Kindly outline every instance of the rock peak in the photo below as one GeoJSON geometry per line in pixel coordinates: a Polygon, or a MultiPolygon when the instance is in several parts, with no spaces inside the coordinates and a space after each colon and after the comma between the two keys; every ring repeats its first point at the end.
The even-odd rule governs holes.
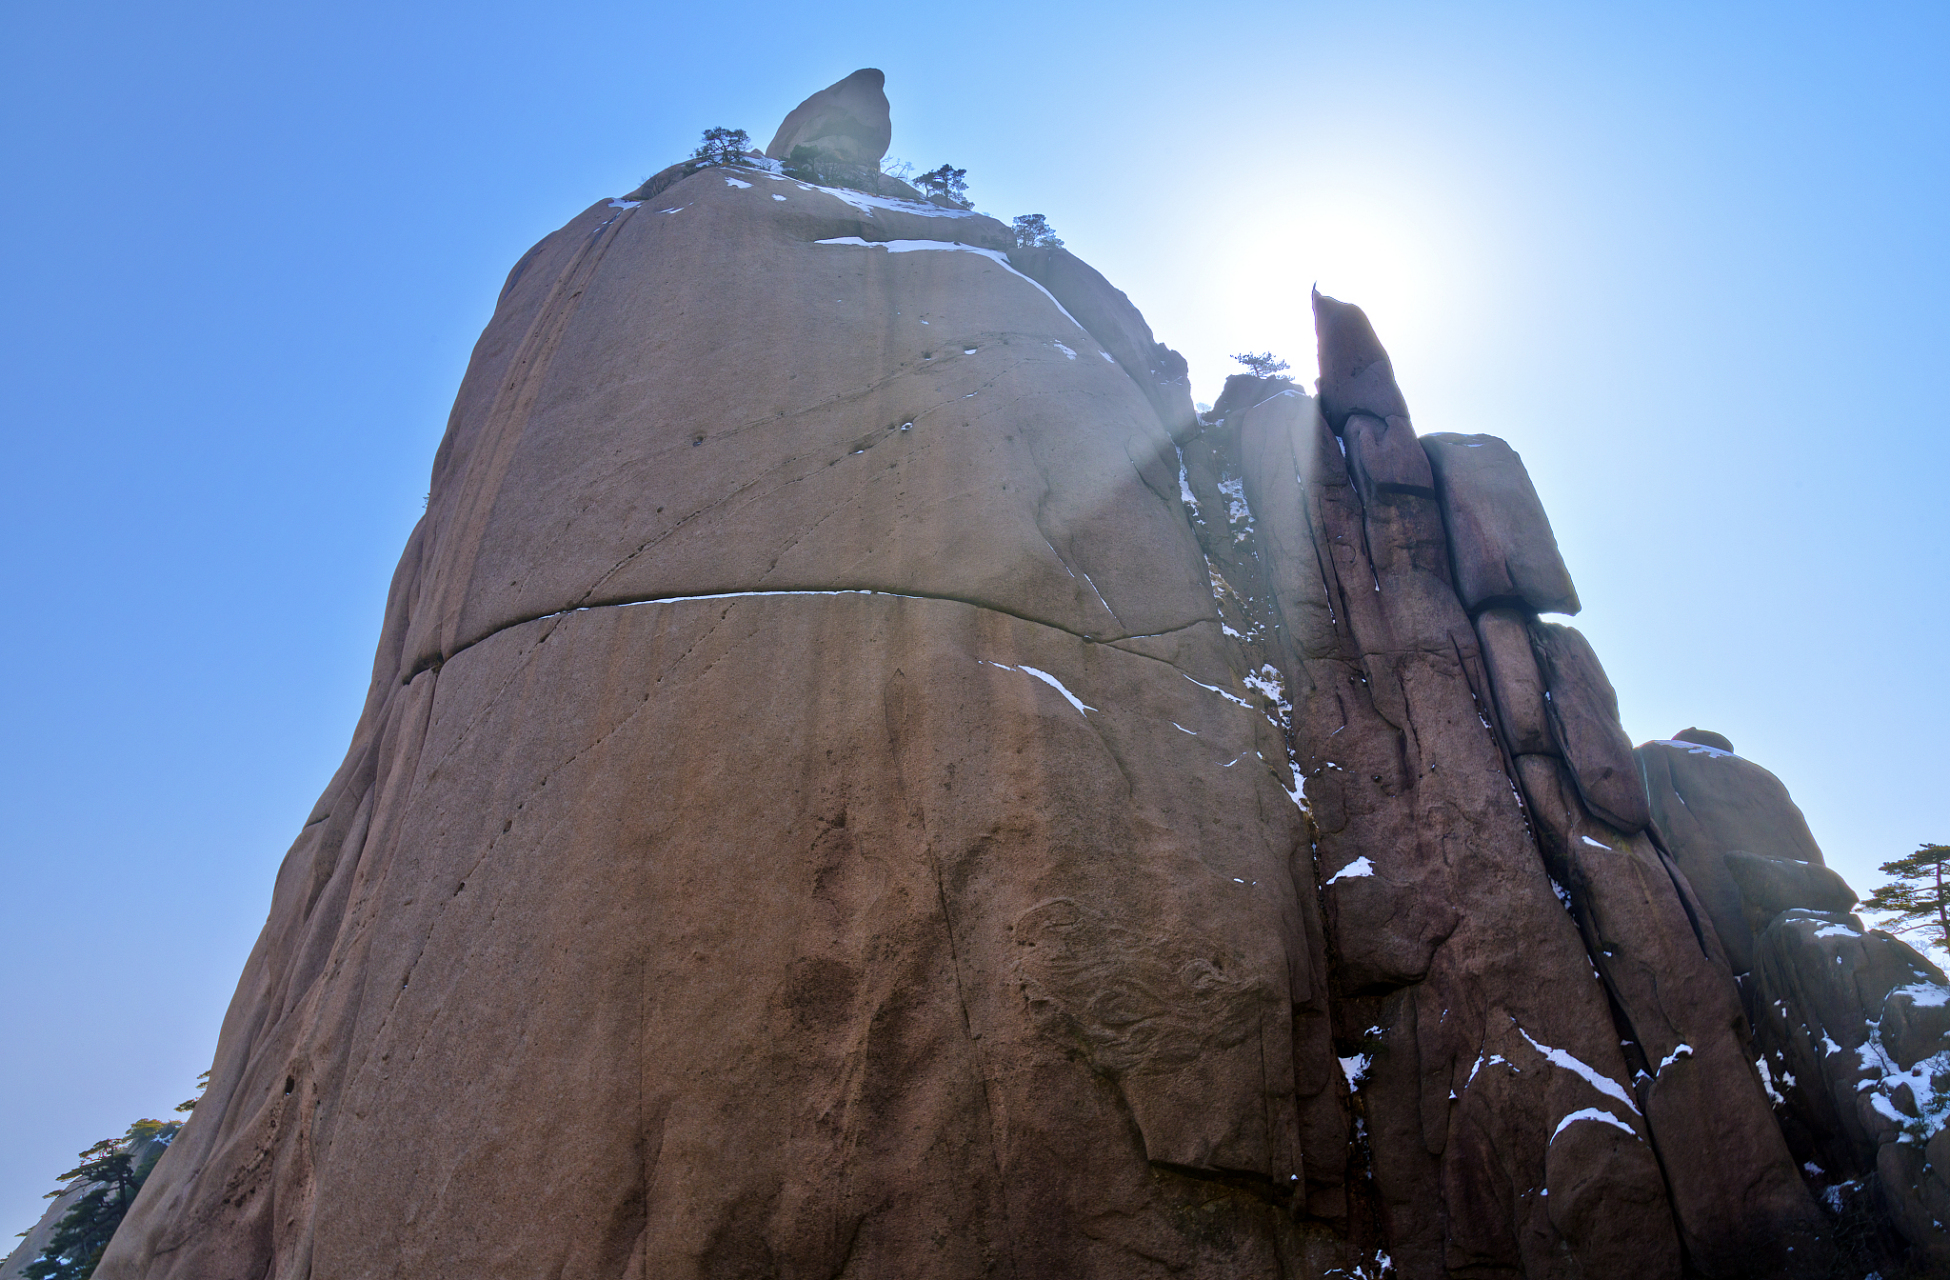
{"type": "Polygon", "coordinates": [[[765,153],[771,159],[787,159],[795,147],[809,146],[851,164],[876,165],[886,152],[891,139],[890,107],[884,91],[885,73],[875,68],[863,68],[807,98],[786,116],[765,153]]]}
{"type": "Polygon", "coordinates": [[[1350,413],[1367,413],[1379,419],[1408,415],[1406,404],[1394,378],[1390,359],[1362,308],[1322,294],[1315,288],[1312,293],[1318,344],[1320,378],[1319,397],[1323,417],[1339,433],[1350,413]]]}

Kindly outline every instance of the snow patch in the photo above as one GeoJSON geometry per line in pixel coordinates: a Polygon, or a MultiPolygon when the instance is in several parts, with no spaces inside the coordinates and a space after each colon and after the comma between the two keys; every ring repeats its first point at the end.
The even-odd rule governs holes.
{"type": "Polygon", "coordinates": [[[1604,844],[1588,836],[1582,836],[1581,839],[1587,845],[1602,849],[1609,851],[1613,851],[1612,846],[1604,844]]]}
{"type": "Polygon", "coordinates": [[[956,251],[972,253],[990,259],[1010,274],[1028,283],[1050,301],[1062,315],[1080,330],[1087,331],[1044,286],[1014,268],[1005,255],[998,251],[950,241],[910,240],[868,241],[858,237],[838,237],[816,241],[819,245],[843,245],[885,249],[893,253],[923,251],[956,251]]]}
{"type": "Polygon", "coordinates": [[[1195,496],[1189,486],[1187,469],[1183,461],[1182,452],[1180,450],[1180,464],[1178,476],[1181,494],[1181,500],[1195,518],[1199,515],[1199,505],[1195,496]]]}
{"type": "Polygon", "coordinates": [[[1344,878],[1372,877],[1375,873],[1371,861],[1365,856],[1361,856],[1328,879],[1325,884],[1330,885],[1344,878]]]}
{"type": "Polygon", "coordinates": [[[922,216],[948,218],[967,218],[980,216],[972,210],[944,208],[931,203],[911,201],[879,196],[840,188],[823,187],[810,184],[801,184],[802,189],[821,191],[859,209],[871,217],[875,208],[922,216]]]}
{"type": "Polygon", "coordinates": [[[1602,1074],[1570,1053],[1544,1045],[1534,1039],[1519,1025],[1519,1034],[1548,1061],[1562,1069],[1573,1072],[1601,1093],[1621,1101],[1637,1115],[1638,1110],[1624,1086],[1602,1074]]]}
{"type": "Polygon", "coordinates": [[[1712,757],[1731,757],[1735,753],[1716,748],[1703,744],[1672,740],[1662,740],[1655,744],[1684,750],[1692,754],[1702,754],[1712,757]]]}
{"type": "Polygon", "coordinates": [[[1636,1138],[1640,1137],[1632,1127],[1609,1112],[1598,1108],[1583,1108],[1564,1117],[1553,1132],[1551,1142],[1571,1125],[1581,1121],[1601,1122],[1618,1128],[1636,1138]]]}
{"type": "Polygon", "coordinates": [[[640,201],[632,201],[620,198],[613,198],[608,203],[610,208],[625,209],[630,209],[638,207],[642,202],[640,201]]]}
{"type": "Polygon", "coordinates": [[[1251,710],[1251,705],[1242,699],[1216,686],[1208,685],[1195,679],[1187,674],[1181,673],[1184,678],[1204,689],[1217,694],[1226,700],[1240,706],[1251,710]]]}
{"type": "Polygon", "coordinates": [[[1004,670],[1015,670],[1031,676],[1047,684],[1055,690],[1087,719],[1087,712],[1099,709],[1085,704],[1070,691],[1054,676],[1044,671],[1025,665],[1013,667],[998,663],[987,663],[1004,670]]]}
{"type": "Polygon", "coordinates": [[[753,184],[728,176],[724,179],[727,186],[742,189],[749,189],[753,184]]]}
{"type": "Polygon", "coordinates": [[[1785,1105],[1785,1098],[1777,1089],[1773,1079],[1771,1071],[1764,1057],[1756,1059],[1756,1067],[1765,1091],[1772,1103],[1777,1106],[1785,1105]]]}

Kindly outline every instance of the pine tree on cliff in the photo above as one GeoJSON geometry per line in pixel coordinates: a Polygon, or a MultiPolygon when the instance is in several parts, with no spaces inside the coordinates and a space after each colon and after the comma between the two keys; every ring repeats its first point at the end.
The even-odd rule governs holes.
{"type": "Polygon", "coordinates": [[[1024,248],[1057,248],[1063,246],[1064,241],[1055,235],[1049,226],[1045,215],[1039,213],[1015,217],[1013,223],[1017,246],[1024,248]]]}
{"type": "Polygon", "coordinates": [[[936,169],[921,175],[916,181],[916,185],[936,195],[944,195],[964,207],[968,204],[966,196],[966,169],[957,169],[945,163],[936,169]]]}
{"type": "Polygon", "coordinates": [[[66,1194],[77,1180],[93,1186],[61,1218],[40,1258],[22,1269],[27,1280],[85,1280],[92,1275],[110,1241],[154,1163],[153,1156],[138,1168],[135,1157],[147,1138],[172,1138],[181,1124],[147,1119],[137,1121],[122,1138],[106,1139],[80,1153],[78,1166],[60,1176],[65,1185],[48,1194],[50,1199],[66,1194]]]}
{"type": "Polygon", "coordinates": [[[1950,845],[1924,843],[1915,853],[1881,865],[1882,872],[1895,878],[1875,890],[1862,904],[1862,909],[1887,917],[1885,925],[1891,932],[1922,932],[1932,944],[1950,951],[1950,891],[1946,890],[1945,877],[1950,871],[1950,845]]]}
{"type": "Polygon", "coordinates": [[[1290,367],[1287,361],[1277,359],[1271,352],[1247,353],[1234,354],[1231,358],[1244,365],[1254,377],[1263,379],[1276,377],[1286,372],[1290,367]]]}
{"type": "Polygon", "coordinates": [[[703,131],[703,140],[693,154],[692,162],[700,167],[722,166],[740,163],[750,146],[749,136],[745,130],[714,127],[703,131]]]}

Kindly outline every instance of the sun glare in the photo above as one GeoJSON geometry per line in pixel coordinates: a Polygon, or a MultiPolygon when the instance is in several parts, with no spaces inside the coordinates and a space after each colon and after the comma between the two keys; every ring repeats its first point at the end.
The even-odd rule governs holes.
{"type": "Polygon", "coordinates": [[[1450,247],[1459,242],[1441,200],[1419,199],[1355,183],[1353,189],[1295,192],[1234,211],[1232,229],[1210,278],[1224,282],[1215,298],[1227,351],[1194,353],[1194,376],[1202,397],[1217,391],[1216,382],[1237,369],[1227,358],[1232,351],[1270,349],[1291,363],[1295,379],[1310,383],[1315,374],[1315,345],[1308,297],[1312,288],[1364,308],[1396,360],[1436,343],[1436,329],[1455,316],[1463,259],[1450,247]]]}

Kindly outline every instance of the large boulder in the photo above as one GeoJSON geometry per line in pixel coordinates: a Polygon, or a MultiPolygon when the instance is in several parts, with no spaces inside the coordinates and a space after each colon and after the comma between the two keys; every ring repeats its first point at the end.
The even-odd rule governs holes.
{"type": "Polygon", "coordinates": [[[1778,779],[1760,765],[1733,754],[1724,736],[1690,729],[1674,739],[1643,744],[1635,750],[1652,821],[1662,843],[1696,892],[1737,974],[1753,969],[1755,940],[1777,913],[1790,907],[1846,911],[1855,897],[1838,879],[1822,875],[1823,857],[1802,814],[1778,779]],[[1751,903],[1728,857],[1733,854],[1781,863],[1777,869],[1746,862],[1740,873],[1754,896],[1751,903]]]}
{"type": "Polygon", "coordinates": [[[1836,872],[1821,864],[1773,857],[1736,850],[1723,855],[1728,870],[1739,891],[1749,931],[1758,937],[1781,912],[1797,908],[1836,914],[1851,913],[1858,897],[1836,872]]]}
{"type": "Polygon", "coordinates": [[[1943,972],[1903,941],[1845,915],[1793,910],[1780,914],[1759,938],[1755,971],[1756,1042],[1782,1105],[1797,1129],[1815,1145],[1813,1168],[1831,1186],[1868,1180],[1902,1235],[1938,1267],[1950,1267],[1950,1047],[1950,984],[1943,972]]]}
{"type": "Polygon", "coordinates": [[[1346,1133],[1308,1147],[1344,1108],[1307,838],[1279,730],[1259,711],[1222,635],[1159,415],[1133,378],[1041,287],[967,239],[973,216],[893,210],[780,178],[708,169],[631,208],[601,202],[550,237],[516,270],[478,347],[435,464],[432,499],[396,573],[366,710],[345,763],[292,848],[218,1046],[210,1090],[118,1237],[101,1277],[659,1274],[1213,1276],[1352,1264],[1348,1245],[1295,1224],[1296,1187],[1345,1184],[1346,1133]]]}
{"type": "Polygon", "coordinates": [[[1581,606],[1542,505],[1518,454],[1505,442],[1493,436],[1437,433],[1423,437],[1449,535],[1457,592],[1470,612],[1494,605],[1517,605],[1535,612],[1577,613],[1581,606]]]}
{"type": "Polygon", "coordinates": [[[890,105],[884,91],[884,72],[866,67],[807,98],[786,116],[764,154],[773,159],[787,159],[798,146],[809,146],[847,165],[877,166],[891,142],[890,105]]]}

